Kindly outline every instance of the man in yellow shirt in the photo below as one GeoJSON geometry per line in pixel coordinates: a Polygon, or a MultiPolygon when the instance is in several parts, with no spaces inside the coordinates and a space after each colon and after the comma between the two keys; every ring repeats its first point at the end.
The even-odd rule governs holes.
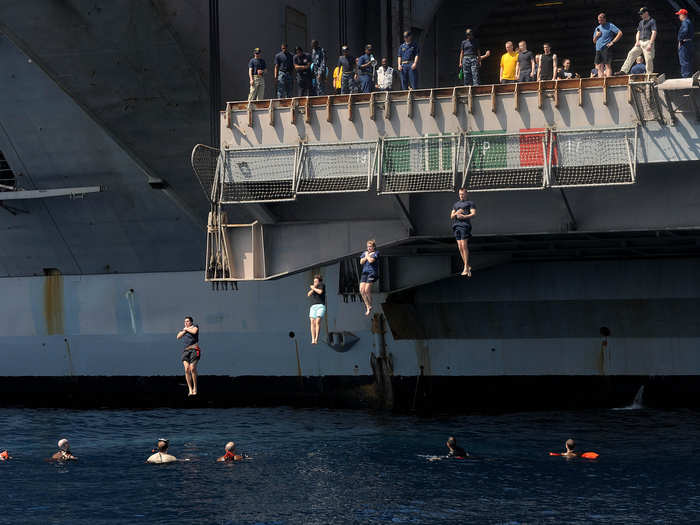
{"type": "Polygon", "coordinates": [[[514,46],[512,41],[505,42],[506,53],[502,55],[500,63],[500,83],[502,84],[515,83],[516,79],[516,69],[518,58],[518,52],[514,50],[514,46]]]}
{"type": "Polygon", "coordinates": [[[343,67],[339,65],[335,67],[333,74],[333,86],[336,94],[340,94],[342,84],[341,82],[343,71],[343,67]]]}

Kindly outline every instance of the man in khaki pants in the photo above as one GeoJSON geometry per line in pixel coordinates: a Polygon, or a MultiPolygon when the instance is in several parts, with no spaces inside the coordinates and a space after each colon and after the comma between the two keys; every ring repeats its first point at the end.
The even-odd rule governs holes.
{"type": "Polygon", "coordinates": [[[265,84],[263,75],[264,75],[266,68],[265,60],[260,57],[261,53],[260,47],[253,50],[253,58],[249,61],[248,68],[250,89],[248,99],[249,101],[254,100],[262,100],[264,97],[265,84]]]}
{"type": "Polygon", "coordinates": [[[647,73],[653,73],[653,62],[655,54],[655,42],[657,35],[657,28],[655,19],[651,18],[647,7],[640,7],[639,14],[641,18],[636,35],[636,41],[634,46],[629,52],[625,61],[618,74],[629,74],[630,69],[635,63],[637,57],[643,54],[646,65],[647,73]]]}

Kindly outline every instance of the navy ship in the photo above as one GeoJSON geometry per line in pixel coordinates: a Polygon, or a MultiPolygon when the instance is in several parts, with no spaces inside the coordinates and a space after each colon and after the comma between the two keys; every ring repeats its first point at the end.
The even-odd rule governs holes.
{"type": "MultiPolygon", "coordinates": [[[[698,317],[700,255],[699,100],[697,77],[678,78],[673,10],[663,1],[647,4],[659,25],[655,74],[588,78],[593,54],[590,36],[603,6],[581,1],[547,2],[370,1],[296,2],[188,2],[177,0],[105,2],[71,0],[1,4],[0,16],[3,95],[0,99],[1,311],[6,325],[0,337],[4,365],[0,380],[3,404],[31,406],[220,406],[270,404],[380,407],[401,410],[472,410],[625,405],[643,385],[646,405],[696,406],[700,371],[698,317]],[[293,47],[318,39],[334,66],[340,42],[358,54],[367,41],[393,63],[403,30],[411,30],[420,46],[419,89],[337,96],[329,83],[321,96],[275,99],[271,65],[282,41],[293,47]],[[498,85],[498,60],[505,41],[524,39],[535,52],[547,40],[559,57],[569,57],[583,78],[498,85]],[[473,276],[465,279],[448,217],[459,187],[465,187],[478,212],[470,245],[473,276]],[[187,400],[176,334],[189,314],[201,329],[200,396],[187,400]],[[462,86],[456,72],[458,45],[469,26],[493,55],[482,63],[482,86],[462,86]],[[369,238],[377,239],[381,275],[373,291],[374,311],[367,317],[358,293],[358,258],[369,238]],[[317,272],[327,285],[327,308],[318,345],[310,345],[307,290],[317,272]],[[247,102],[246,64],[256,46],[268,63],[264,100],[247,102]]],[[[625,2],[608,2],[607,17],[623,30],[614,70],[634,43],[637,15],[625,2]]]]}

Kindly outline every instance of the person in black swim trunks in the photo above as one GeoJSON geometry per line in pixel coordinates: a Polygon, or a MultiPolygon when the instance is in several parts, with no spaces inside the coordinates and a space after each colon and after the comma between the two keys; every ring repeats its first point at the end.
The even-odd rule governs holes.
{"type": "Polygon", "coordinates": [[[372,302],[371,291],[372,285],[378,278],[378,269],[379,265],[378,261],[379,253],[376,249],[376,244],[374,240],[367,240],[367,249],[361,254],[360,262],[362,269],[360,287],[360,293],[366,307],[365,315],[368,316],[372,309],[372,302]]]}
{"type": "Polygon", "coordinates": [[[469,454],[461,447],[457,445],[456,439],[452,435],[447,439],[446,445],[448,449],[448,457],[453,457],[460,458],[469,457],[469,454]]]}
{"type": "Polygon", "coordinates": [[[193,317],[187,316],[184,321],[184,326],[178,333],[176,337],[183,341],[185,347],[182,356],[182,360],[185,372],[185,376],[189,390],[188,396],[192,396],[197,395],[197,364],[200,358],[200,349],[198,345],[199,331],[199,327],[193,323],[193,317]]]}
{"type": "Polygon", "coordinates": [[[472,237],[471,230],[471,223],[470,219],[476,215],[476,209],[474,203],[467,199],[467,192],[465,188],[459,188],[459,199],[453,206],[450,216],[452,223],[453,232],[464,264],[464,268],[461,275],[471,277],[471,269],[469,262],[468,239],[472,237]]]}

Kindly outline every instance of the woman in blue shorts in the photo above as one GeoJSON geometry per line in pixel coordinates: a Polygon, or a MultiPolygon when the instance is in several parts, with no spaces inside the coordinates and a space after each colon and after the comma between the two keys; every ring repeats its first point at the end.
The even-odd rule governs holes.
{"type": "Polygon", "coordinates": [[[311,344],[318,344],[318,339],[320,331],[320,326],[321,318],[324,316],[326,308],[325,303],[325,286],[320,275],[315,275],[307,295],[310,299],[310,305],[309,316],[310,320],[311,344]]]}
{"type": "Polygon", "coordinates": [[[453,232],[464,264],[464,268],[461,275],[471,277],[471,269],[469,262],[468,239],[472,237],[471,231],[472,227],[470,219],[476,215],[476,209],[474,203],[467,199],[467,190],[461,187],[458,192],[459,199],[453,206],[450,216],[452,223],[453,232]]]}
{"type": "Polygon", "coordinates": [[[366,307],[365,315],[368,316],[372,309],[372,304],[371,291],[372,285],[378,278],[378,262],[379,252],[376,251],[376,245],[375,240],[367,240],[367,249],[361,254],[360,262],[362,269],[360,287],[360,293],[366,307]]]}

